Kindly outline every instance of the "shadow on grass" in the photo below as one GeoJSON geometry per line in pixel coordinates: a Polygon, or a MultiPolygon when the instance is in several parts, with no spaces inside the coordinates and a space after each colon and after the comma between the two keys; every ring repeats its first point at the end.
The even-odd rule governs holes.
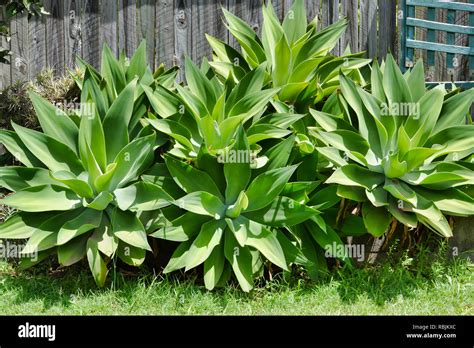
{"type": "MultiPolygon", "coordinates": [[[[304,280],[295,276],[284,280],[281,274],[271,281],[260,280],[256,284],[255,290],[249,293],[243,293],[235,283],[208,293],[196,275],[184,278],[181,274],[163,277],[159,276],[155,277],[150,269],[144,269],[136,274],[110,271],[106,287],[98,290],[86,264],[78,265],[52,272],[49,265],[38,266],[31,270],[18,272],[9,265],[5,271],[0,268],[0,297],[7,293],[13,294],[12,305],[19,305],[40,300],[44,312],[53,307],[74,308],[74,298],[91,299],[103,295],[111,295],[121,303],[120,313],[133,313],[136,301],[148,296],[152,297],[155,301],[159,299],[168,301],[171,314],[186,314],[185,308],[189,301],[202,299],[203,295],[212,299],[224,311],[229,301],[249,303],[274,295],[277,300],[280,293],[291,292],[297,297],[314,296],[315,292],[321,289],[334,287],[342,303],[350,305],[357,302],[360,297],[366,297],[379,307],[401,295],[405,298],[414,298],[417,289],[429,287],[436,276],[432,265],[420,267],[416,262],[412,266],[399,263],[392,265],[388,263],[380,265],[357,268],[348,266],[337,269],[315,281],[304,280]]],[[[445,265],[439,272],[446,274],[457,271],[445,265]]]]}

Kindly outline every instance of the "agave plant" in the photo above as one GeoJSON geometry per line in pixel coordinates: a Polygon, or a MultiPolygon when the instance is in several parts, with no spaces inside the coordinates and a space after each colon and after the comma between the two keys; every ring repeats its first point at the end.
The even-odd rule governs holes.
{"type": "Polygon", "coordinates": [[[211,289],[220,284],[225,284],[233,271],[243,291],[252,290],[254,277],[261,269],[265,259],[287,271],[290,262],[298,262],[299,253],[295,246],[279,231],[273,228],[295,225],[319,214],[317,210],[289,198],[284,191],[297,166],[278,166],[278,152],[267,163],[271,168],[257,175],[251,164],[255,160],[251,155],[248,138],[241,125],[238,131],[235,141],[225,154],[221,153],[222,158],[216,158],[202,152],[199,157],[208,157],[200,160],[202,168],[198,169],[169,155],[165,156],[166,165],[173,178],[186,194],[171,202],[185,214],[174,214],[174,219],[168,218],[162,227],[150,236],[180,242],[164,272],[171,272],[184,267],[186,271],[204,263],[204,280],[207,288],[211,289]]]}
{"type": "Polygon", "coordinates": [[[145,120],[144,124],[149,124],[161,133],[168,135],[175,142],[169,153],[181,158],[195,159],[203,146],[213,156],[231,145],[240,126],[245,125],[250,146],[254,147],[263,140],[283,138],[292,132],[286,128],[304,116],[288,112],[274,112],[266,113],[269,103],[277,93],[279,89],[264,89],[265,63],[249,72],[236,85],[230,79],[222,83],[213,73],[205,62],[200,70],[191,60],[186,60],[186,69],[185,74],[189,87],[176,86],[177,94],[162,86],[158,86],[155,90],[147,86],[142,86],[154,110],[160,117],[151,116],[145,120]]]}
{"type": "Polygon", "coordinates": [[[278,97],[281,101],[294,103],[303,112],[307,112],[307,107],[328,97],[339,86],[338,79],[340,69],[357,81],[364,81],[358,69],[368,64],[370,60],[361,58],[364,53],[352,54],[348,51],[343,57],[336,57],[328,54],[336,45],[347,26],[347,19],[340,20],[320,31],[317,30],[317,17],[308,24],[307,17],[303,0],[295,0],[282,23],[277,19],[271,0],[262,8],[263,16],[263,24],[261,37],[245,22],[223,8],[227,28],[239,43],[241,48],[240,52],[214,37],[207,35],[208,40],[213,49],[215,59],[210,64],[220,76],[226,79],[232,78],[238,81],[251,70],[259,67],[262,63],[266,63],[266,82],[270,82],[270,87],[279,88],[278,97]]]}
{"type": "Polygon", "coordinates": [[[393,218],[410,228],[420,223],[445,237],[452,236],[452,231],[445,215],[469,216],[474,214],[474,201],[472,191],[474,176],[472,165],[466,161],[474,152],[474,126],[466,123],[466,117],[474,99],[474,90],[470,89],[461,93],[448,93],[442,85],[426,91],[422,61],[418,62],[412,71],[403,75],[390,54],[385,63],[380,66],[375,62],[372,68],[370,93],[341,74],[340,112],[333,114],[310,110],[318,125],[310,131],[322,145],[316,149],[332,163],[336,169],[325,183],[338,184],[337,195],[362,203],[361,211],[366,230],[376,237],[385,233],[393,218]]]}
{"type": "MultiPolygon", "coordinates": [[[[59,263],[66,266],[76,263],[86,256],[97,285],[103,285],[106,279],[108,261],[116,257],[131,265],[140,265],[144,260],[146,250],[151,250],[147,240],[146,226],[150,220],[141,216],[143,212],[155,211],[167,205],[172,198],[157,184],[140,180],[140,176],[154,164],[154,151],[160,144],[155,132],[149,127],[142,128],[134,137],[130,134],[133,127],[136,96],[140,73],[133,74],[133,78],[121,88],[107,75],[105,67],[105,75],[100,84],[107,87],[107,91],[114,94],[110,99],[105,98],[94,80],[86,78],[82,86],[81,109],[70,115],[65,113],[32,92],[31,96],[43,133],[13,124],[15,132],[0,130],[0,141],[25,167],[0,167],[0,187],[4,187],[14,193],[1,200],[2,204],[18,209],[18,213],[0,225],[0,238],[11,239],[29,239],[22,252],[25,256],[39,252],[39,257],[29,261],[24,259],[23,266],[29,266],[53,253],[57,253],[59,263]]],[[[135,55],[127,72],[131,74],[142,67],[134,63],[139,58],[135,55]]],[[[113,61],[105,60],[105,65],[113,66],[113,61]]],[[[86,74],[91,73],[91,68],[87,67],[86,74]]]]}
{"type": "Polygon", "coordinates": [[[142,127],[139,120],[146,115],[149,105],[142,86],[154,88],[159,85],[165,88],[174,89],[177,72],[177,66],[168,70],[162,65],[153,73],[147,65],[146,48],[146,42],[142,41],[131,59],[127,59],[122,51],[119,59],[116,59],[110,48],[105,43],[102,53],[102,59],[100,72],[96,70],[93,66],[78,58],[77,63],[79,74],[72,74],[78,86],[81,90],[81,100],[86,101],[90,96],[95,104],[101,118],[104,117],[107,111],[127,85],[135,79],[138,79],[134,92],[132,116],[129,125],[129,133],[132,138],[136,136],[140,131],[142,127]]]}

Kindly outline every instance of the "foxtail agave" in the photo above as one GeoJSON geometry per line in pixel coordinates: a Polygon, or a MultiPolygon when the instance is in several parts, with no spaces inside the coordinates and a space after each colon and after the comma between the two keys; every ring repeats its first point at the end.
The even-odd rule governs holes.
{"type": "MultiPolygon", "coordinates": [[[[104,285],[107,273],[107,261],[116,257],[131,265],[140,265],[144,260],[146,250],[151,250],[147,240],[146,225],[149,219],[140,219],[142,212],[154,211],[168,205],[172,198],[158,185],[140,180],[140,176],[154,164],[154,150],[161,144],[155,133],[149,126],[134,132],[137,88],[145,73],[142,66],[143,52],[140,48],[128,67],[126,76],[131,75],[119,86],[112,71],[124,77],[122,69],[114,58],[109,58],[104,48],[103,76],[100,80],[101,89],[93,76],[86,77],[81,86],[82,90],[81,109],[72,114],[67,114],[35,94],[30,94],[43,132],[35,131],[13,124],[15,132],[0,130],[0,141],[25,167],[0,167],[0,187],[6,188],[14,193],[1,200],[1,204],[16,208],[19,212],[0,225],[0,238],[11,239],[29,239],[22,252],[26,255],[39,251],[39,257],[32,261],[24,260],[23,265],[28,266],[43,259],[53,253],[57,253],[59,263],[66,266],[76,263],[86,256],[97,285],[104,285]]],[[[90,67],[86,67],[86,74],[97,75],[90,67]]]]}
{"type": "Polygon", "coordinates": [[[341,74],[340,110],[334,114],[310,110],[318,125],[311,132],[321,145],[317,150],[334,164],[335,171],[325,183],[338,185],[337,192],[340,196],[363,203],[361,211],[366,230],[376,237],[385,233],[393,218],[410,227],[416,227],[418,222],[445,237],[452,236],[452,230],[444,214],[462,216],[474,215],[474,200],[472,194],[474,175],[472,162],[465,161],[474,153],[474,126],[465,122],[474,98],[474,90],[448,93],[442,84],[428,91],[425,87],[423,66],[421,61],[409,72],[403,75],[390,54],[385,63],[380,66],[375,62],[372,68],[370,93],[341,74]]]}

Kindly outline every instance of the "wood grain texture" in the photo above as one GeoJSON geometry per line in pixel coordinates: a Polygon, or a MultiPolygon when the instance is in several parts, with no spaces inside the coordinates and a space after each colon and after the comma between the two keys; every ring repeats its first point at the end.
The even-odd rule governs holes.
{"type": "Polygon", "coordinates": [[[163,63],[168,67],[174,66],[175,49],[174,42],[175,38],[174,15],[174,0],[158,0],[155,5],[156,21],[155,44],[155,67],[157,67],[163,63]]]}
{"type": "Polygon", "coordinates": [[[359,45],[359,34],[358,27],[359,29],[358,16],[358,0],[348,0],[342,2],[343,8],[343,15],[347,18],[348,22],[348,26],[346,31],[343,36],[341,52],[345,52],[344,51],[348,45],[352,52],[357,52],[359,45]]]}
{"type": "Polygon", "coordinates": [[[378,53],[377,46],[377,22],[378,18],[377,11],[377,4],[375,0],[361,0],[360,4],[360,26],[359,47],[359,51],[367,51],[367,56],[371,58],[376,57],[378,53]]]}
{"type": "Polygon", "coordinates": [[[212,51],[206,38],[206,34],[210,35],[226,42],[226,29],[223,23],[222,18],[221,6],[225,4],[223,0],[218,1],[210,0],[197,0],[192,2],[192,33],[193,37],[192,40],[193,44],[192,57],[195,63],[199,65],[204,57],[211,59],[212,55],[212,51]]]}
{"type": "Polygon", "coordinates": [[[185,58],[191,56],[193,43],[192,40],[192,1],[188,0],[176,0],[174,9],[175,17],[175,44],[174,42],[175,49],[175,64],[180,67],[179,80],[184,82],[184,68],[185,58]]]}
{"type": "Polygon", "coordinates": [[[11,44],[11,55],[10,59],[11,69],[11,82],[13,83],[19,80],[25,81],[29,79],[29,71],[28,67],[29,63],[29,56],[28,23],[26,14],[23,14],[14,18],[10,24],[11,44]]]}
{"type": "Polygon", "coordinates": [[[97,0],[83,0],[83,10],[82,31],[81,29],[83,39],[82,50],[83,58],[92,65],[97,68],[100,66],[100,51],[101,53],[99,34],[99,24],[100,20],[99,13],[99,5],[97,0]]]}
{"type": "Polygon", "coordinates": [[[65,44],[64,21],[64,1],[46,0],[44,3],[46,11],[50,13],[50,15],[46,16],[47,50],[47,64],[58,74],[64,73],[65,67],[65,44]]]}
{"type": "Polygon", "coordinates": [[[387,53],[393,53],[396,59],[397,56],[397,52],[395,45],[395,35],[393,35],[393,28],[396,28],[396,0],[379,0],[379,19],[378,48],[378,57],[385,57],[387,53]]]}
{"type": "MultiPolygon", "coordinates": [[[[0,90],[1,90],[9,86],[11,81],[11,65],[9,64],[0,63],[0,90]]],[[[11,47],[9,42],[2,36],[0,36],[0,49],[10,51],[11,47]]],[[[0,20],[4,20],[4,13],[0,7],[0,20]]],[[[11,57],[9,57],[8,60],[11,61],[11,57]]]]}
{"type": "Polygon", "coordinates": [[[152,70],[154,69],[155,59],[155,23],[156,19],[155,16],[155,0],[137,0],[138,8],[137,16],[138,24],[138,36],[139,42],[143,39],[145,39],[147,44],[147,54],[148,64],[152,70]]]}
{"type": "Polygon", "coordinates": [[[81,22],[81,0],[65,0],[64,13],[65,53],[65,63],[67,68],[71,69],[75,67],[76,56],[81,56],[82,54],[81,22]]]}
{"type": "Polygon", "coordinates": [[[46,65],[46,46],[47,42],[46,37],[46,18],[43,16],[35,16],[30,19],[28,26],[29,32],[29,56],[28,63],[29,75],[30,79],[34,79],[34,78],[46,65]]]}
{"type": "Polygon", "coordinates": [[[117,0],[100,0],[100,19],[99,26],[100,38],[99,44],[101,48],[105,44],[109,45],[110,48],[117,58],[119,56],[118,41],[118,7],[117,0]]]}
{"type": "Polygon", "coordinates": [[[139,42],[136,28],[137,12],[137,5],[136,0],[119,0],[118,13],[118,46],[119,52],[125,51],[126,57],[131,57],[138,46],[139,42]]]}

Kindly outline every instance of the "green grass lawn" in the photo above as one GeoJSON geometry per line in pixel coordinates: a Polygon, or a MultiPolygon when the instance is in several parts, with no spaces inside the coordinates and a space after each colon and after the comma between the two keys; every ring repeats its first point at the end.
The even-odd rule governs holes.
{"type": "Polygon", "coordinates": [[[97,289],[87,269],[75,267],[59,272],[49,272],[45,267],[31,271],[18,271],[11,265],[4,262],[0,263],[0,314],[5,315],[118,315],[122,314],[151,315],[341,315],[368,315],[372,314],[401,315],[474,315],[474,293],[473,264],[467,261],[445,262],[433,261],[422,264],[407,257],[393,266],[387,264],[355,269],[344,268],[332,273],[317,282],[294,280],[289,282],[279,279],[264,283],[248,294],[235,287],[209,292],[196,282],[157,277],[144,273],[138,276],[124,276],[121,272],[103,289],[97,289]]]}

